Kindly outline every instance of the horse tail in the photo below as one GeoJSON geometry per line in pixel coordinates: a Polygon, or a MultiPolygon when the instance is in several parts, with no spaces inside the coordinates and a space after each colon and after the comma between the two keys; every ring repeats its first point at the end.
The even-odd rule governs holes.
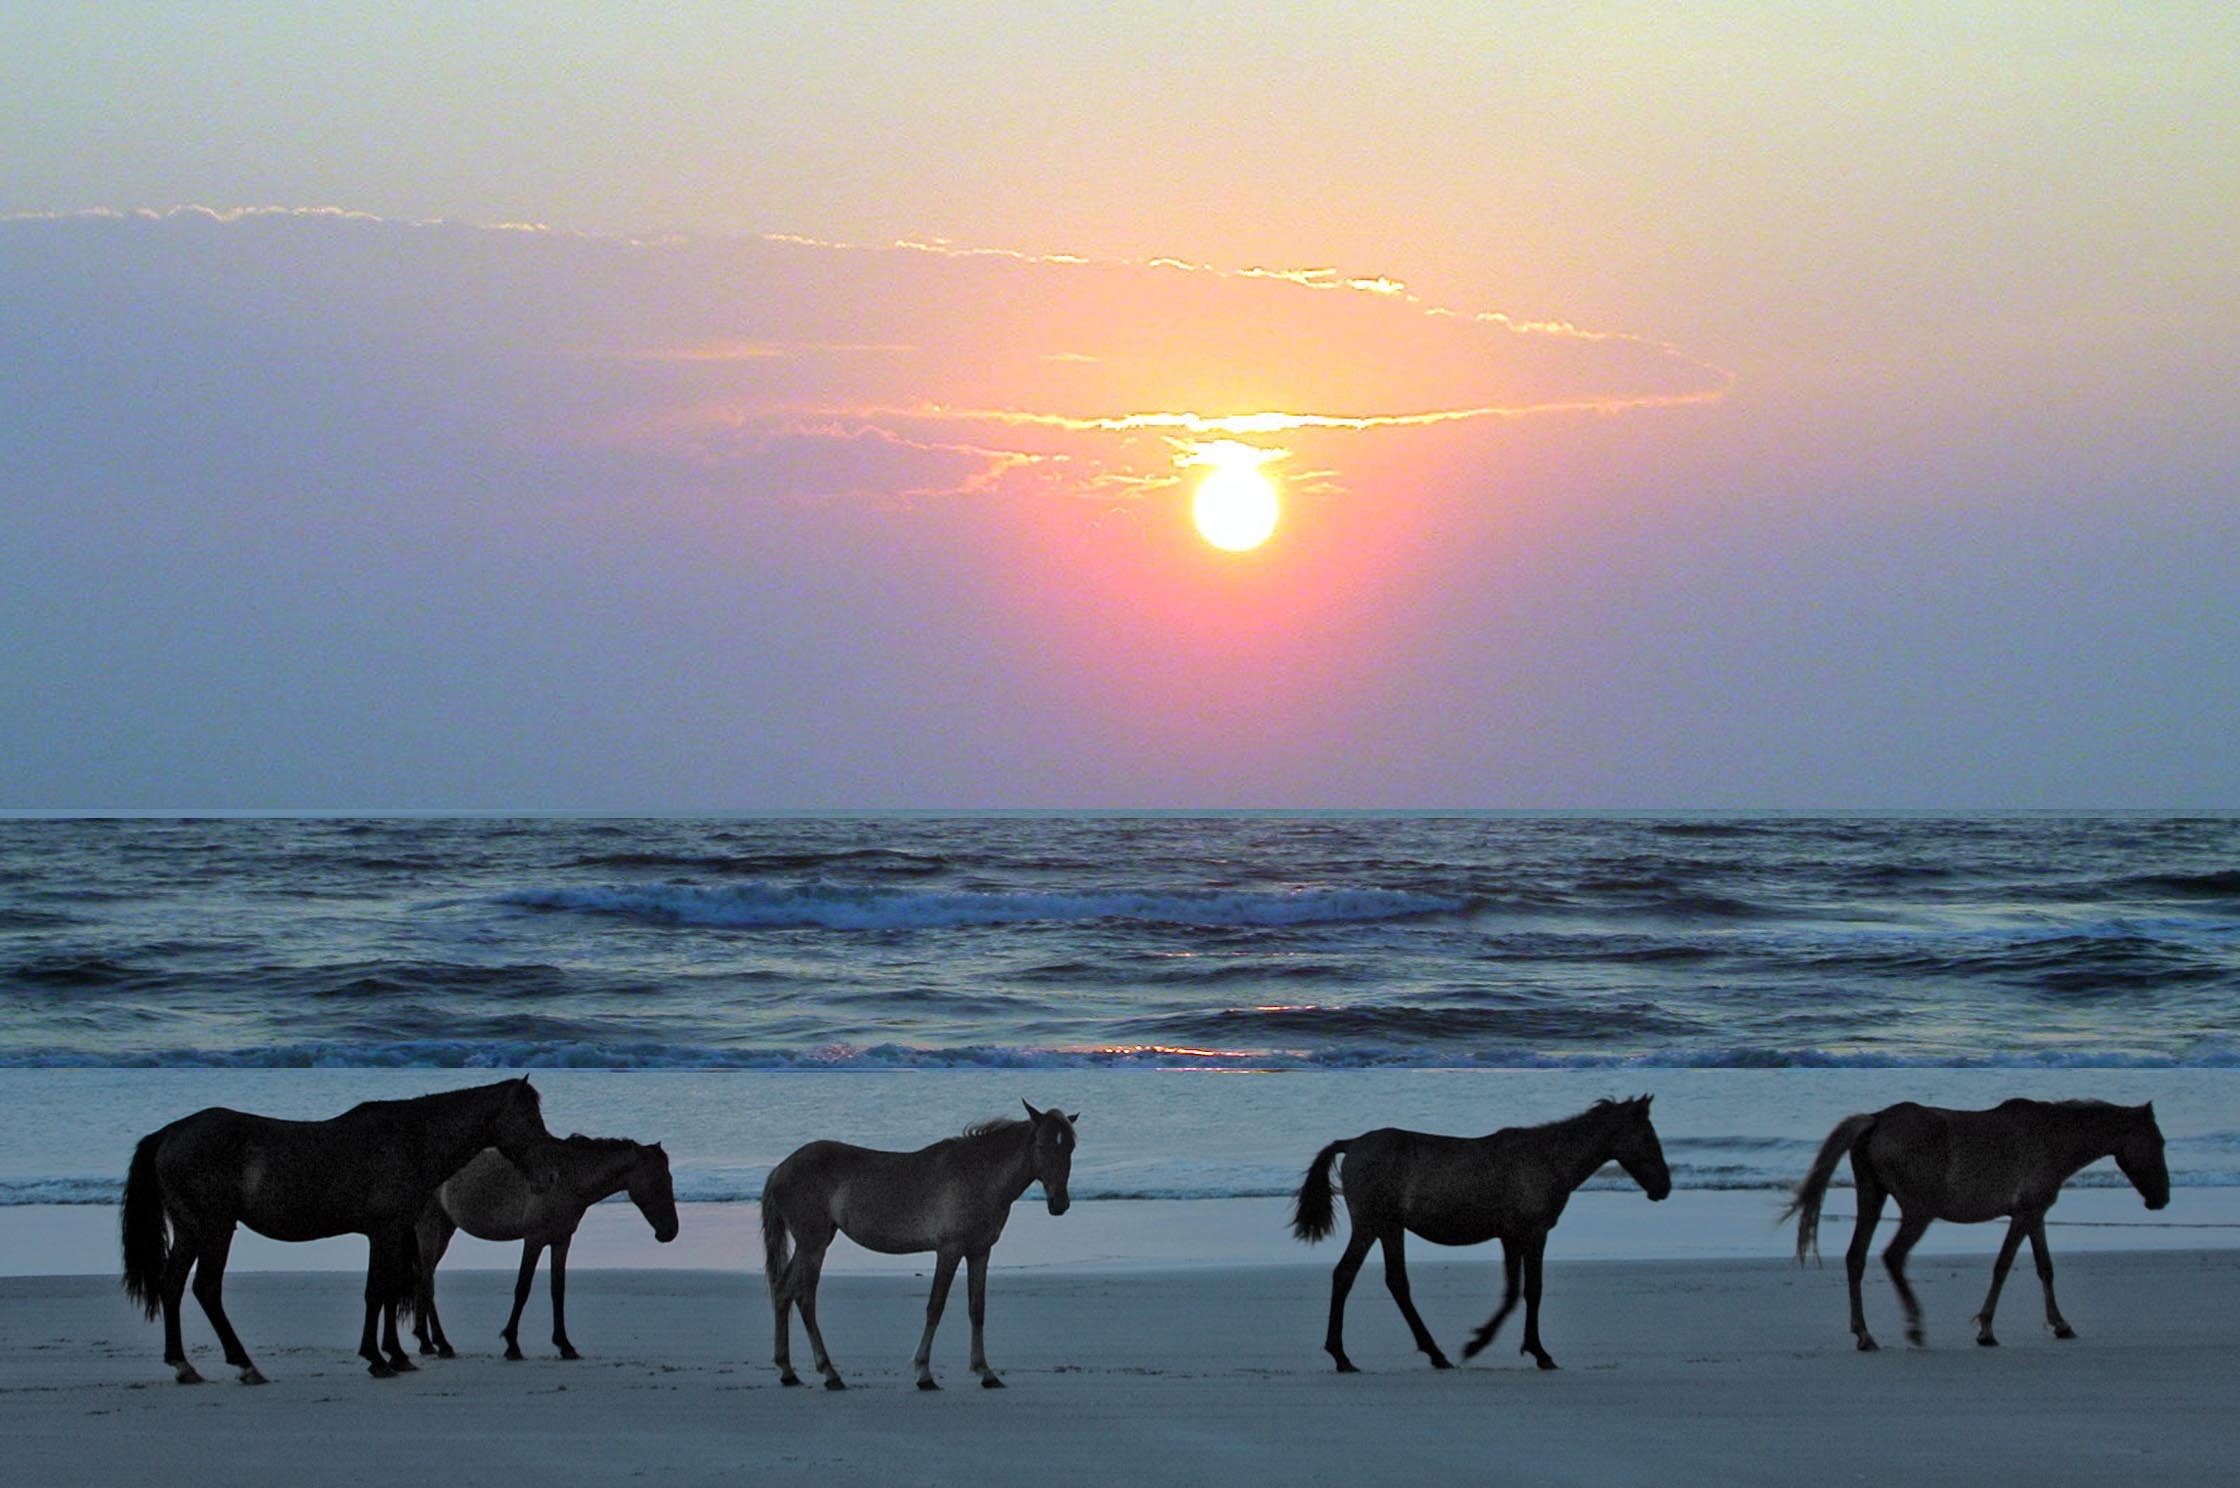
{"type": "Polygon", "coordinates": [[[169,1254],[161,1181],[157,1171],[157,1156],[165,1131],[159,1131],[146,1136],[137,1144],[125,1181],[120,1220],[124,1291],[152,1320],[159,1311],[169,1254]]]}
{"type": "Polygon", "coordinates": [[[386,1283],[379,1301],[386,1305],[393,1304],[407,1317],[416,1317],[422,1270],[416,1223],[407,1222],[392,1229],[388,1239],[390,1258],[386,1268],[373,1268],[374,1274],[383,1276],[386,1283]]]}
{"type": "Polygon", "coordinates": [[[1824,1197],[1836,1165],[1864,1139],[1878,1120],[1879,1112],[1848,1116],[1834,1128],[1824,1142],[1811,1168],[1795,1189],[1792,1199],[1775,1222],[1778,1226],[1794,1215],[1798,1217],[1796,1256],[1800,1262],[1818,1251],[1818,1227],[1824,1197]]]}
{"type": "Polygon", "coordinates": [[[760,1205],[761,1228],[764,1247],[764,1269],[767,1283],[774,1302],[782,1302],[793,1249],[788,1228],[781,1209],[775,1185],[766,1181],[760,1205]]]}
{"type": "Polygon", "coordinates": [[[1296,1199],[1292,1227],[1295,1237],[1302,1242],[1313,1243],[1326,1238],[1334,1230],[1333,1191],[1330,1171],[1335,1159],[1349,1147],[1348,1140],[1337,1140],[1325,1146],[1310,1164],[1296,1199]]]}

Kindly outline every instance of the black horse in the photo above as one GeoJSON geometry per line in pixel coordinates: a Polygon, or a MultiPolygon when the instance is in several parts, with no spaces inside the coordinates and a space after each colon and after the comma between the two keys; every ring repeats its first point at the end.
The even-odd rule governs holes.
{"type": "Polygon", "coordinates": [[[538,1094],[526,1078],[410,1099],[363,1103],[328,1121],[286,1121],[213,1106],[144,1136],[136,1147],[125,1186],[121,1218],[125,1289],[151,1319],[162,1309],[166,1359],[182,1384],[201,1382],[183,1349],[179,1308],[191,1271],[195,1294],[243,1383],[264,1383],[221,1305],[223,1275],[236,1224],[290,1243],[359,1232],[371,1241],[360,1352],[376,1378],[415,1368],[397,1339],[396,1310],[411,1300],[418,1267],[414,1226],[430,1191],[487,1146],[495,1146],[549,1188],[553,1167],[538,1094]],[[383,1320],[381,1347],[376,1349],[376,1312],[383,1320]]]}
{"type": "Polygon", "coordinates": [[[1297,1197],[1293,1226],[1297,1239],[1317,1242],[1334,1230],[1330,1166],[1344,1153],[1343,1191],[1352,1227],[1346,1250],[1335,1267],[1325,1348],[1341,1372],[1357,1372],[1341,1341],[1346,1298],[1371,1244],[1382,1243],[1386,1284],[1418,1344],[1436,1369],[1452,1367],[1414,1308],[1405,1266],[1404,1243],[1409,1231],[1442,1246],[1472,1245],[1499,1237],[1503,1243],[1506,1291],[1499,1309],[1474,1335],[1463,1355],[1472,1358],[1489,1343],[1522,1294],[1527,1309],[1523,1346],[1542,1370],[1558,1367],[1543,1346],[1538,1325],[1546,1241],[1573,1191],[1613,1159],[1656,1201],[1670,1194],[1670,1178],[1645,1095],[1629,1101],[1602,1100],[1577,1116],[1532,1127],[1507,1128],[1473,1139],[1386,1128],[1329,1144],[1314,1158],[1297,1197]]]}
{"type": "Polygon", "coordinates": [[[1955,1110],[1904,1103],[1847,1118],[1831,1132],[1781,1218],[1798,1217],[1797,1259],[1815,1253],[1822,1204],[1835,1167],[1848,1155],[1856,1184],[1857,1223],[1845,1257],[1852,1327],[1859,1350],[1878,1348],[1864,1319],[1862,1284],[1867,1257],[1886,1199],[1894,1197],[1900,1206],[1900,1223],[1883,1259],[1904,1311],[1909,1342],[1924,1342],[1919,1304],[1904,1273],[1907,1256],[1934,1219],[1973,1224],[2008,1216],[2009,1228],[1994,1264],[1990,1288],[1976,1319],[1979,1345],[1996,1345],[1991,1324],[2000,1293],[2022,1240],[2029,1239],[2044,1295],[2046,1323],[2058,1339],[2075,1336],[2055,1303],[2052,1262],[2045,1235],[2045,1216],[2068,1178],[2089,1163],[2110,1155],[2152,1211],[2162,1209],[2170,1198],[2163,1138],[2151,1106],[2129,1107],[2084,1099],[2047,1102],[2016,1098],[1988,1110],[1955,1110]]]}

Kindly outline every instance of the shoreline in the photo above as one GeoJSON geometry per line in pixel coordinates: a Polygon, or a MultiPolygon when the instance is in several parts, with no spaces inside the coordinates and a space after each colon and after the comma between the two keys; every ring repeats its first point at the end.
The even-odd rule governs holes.
{"type": "MultiPolygon", "coordinates": [[[[779,1389],[770,1365],[770,1311],[758,1277],[734,1271],[571,1268],[569,1328],[584,1360],[555,1359],[541,1284],[521,1325],[526,1361],[504,1363],[493,1338],[512,1291],[505,1274],[467,1269],[444,1281],[445,1321],[462,1354],[391,1381],[370,1381],[353,1352],[361,1303],[356,1275],[310,1272],[229,1274],[228,1308],[272,1386],[234,1384],[191,1302],[186,1340],[209,1385],[179,1388],[160,1361],[161,1335],[101,1276],[0,1279],[16,1347],[0,1355],[0,1421],[11,1479],[38,1488],[177,1480],[183,1462],[206,1462],[234,1485],[393,1482],[431,1469],[469,1481],[841,1484],[1082,1485],[1483,1480],[1540,1484],[1796,1485],[1836,1471],[1914,1483],[2217,1484],[2240,1470],[2226,1387],[2240,1352],[2223,1320],[2240,1304],[2240,1250],[2059,1254],[2062,1304],[2081,1337],[2058,1343],[2044,1332],[2027,1269],[2006,1290],[1996,1351],[1970,1342],[1988,1266],[1980,1257],[1918,1257],[1912,1273],[1928,1319],[1929,1347],[1905,1347],[1888,1287],[1876,1275],[1867,1306],[1884,1351],[1860,1355],[1846,1332],[1842,1269],[1760,1259],[1584,1260],[1550,1253],[1542,1332],[1563,1368],[1544,1374],[1516,1355],[1517,1322],[1479,1359],[1436,1372],[1414,1351],[1372,1259],[1350,1301],[1346,1338],[1364,1374],[1337,1376],[1320,1350],[1330,1282],[1322,1265],[1211,1265],[1184,1270],[1006,1269],[1000,1245],[989,1289],[987,1351],[1010,1389],[971,1389],[963,1290],[953,1297],[932,1354],[940,1393],[911,1389],[910,1355],[923,1322],[926,1283],[920,1276],[828,1270],[822,1323],[850,1390],[779,1389]]],[[[1491,1311],[1499,1274],[1477,1263],[1411,1253],[1415,1301],[1450,1351],[1491,1311]]]]}
{"type": "MultiPolygon", "coordinates": [[[[1338,1237],[1310,1247],[1290,1237],[1288,1198],[1078,1200],[1064,1219],[1051,1219],[1035,1190],[1018,1204],[993,1257],[993,1268],[1067,1272],[1195,1270],[1223,1266],[1307,1266],[1326,1271],[1342,1248],[1343,1216],[1338,1237]]],[[[1633,1190],[1590,1190],[1576,1193],[1549,1241],[1549,1261],[1793,1260],[1794,1227],[1774,1224],[1786,1196],[1767,1190],[1679,1190],[1657,1205],[1633,1190]]],[[[2129,1189],[2067,1189],[2047,1220],[2055,1257],[2104,1251],[2240,1251],[2240,1188],[2178,1190],[2169,1211],[2151,1216],[2129,1189]]],[[[752,1203],[680,1203],[680,1236],[668,1246],[655,1244],[642,1218],[624,1202],[614,1199],[588,1209],[571,1251],[571,1269],[624,1271],[745,1270],[759,1266],[758,1207],[752,1203]]],[[[114,1276],[118,1270],[117,1210],[107,1205],[0,1206],[0,1277],[114,1276]]],[[[366,1254],[362,1236],[286,1245],[238,1230],[228,1273],[361,1272],[366,1254]]],[[[2005,1233],[2005,1223],[1931,1225],[1918,1255],[1992,1255],[2005,1233]]],[[[456,1237],[439,1273],[516,1269],[519,1244],[479,1241],[463,1234],[456,1237]]],[[[843,1239],[836,1242],[828,1273],[916,1273],[928,1265],[925,1256],[878,1256],[843,1239]]],[[[1852,1229],[1849,1189],[1833,1189],[1821,1230],[1822,1260],[1838,1266],[1852,1229]]],[[[1408,1249],[1413,1264],[1443,1260],[1499,1266],[1497,1246],[1448,1250],[1417,1240],[1408,1249]]],[[[1894,1207],[1883,1219],[1878,1245],[1895,1229],[1894,1207]]]]}

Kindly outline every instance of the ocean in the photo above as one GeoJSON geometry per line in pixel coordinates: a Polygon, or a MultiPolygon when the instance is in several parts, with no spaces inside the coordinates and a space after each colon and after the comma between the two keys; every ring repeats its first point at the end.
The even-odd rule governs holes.
{"type": "MultiPolygon", "coordinates": [[[[524,1070],[536,1075],[553,1128],[665,1141],[685,1201],[751,1201],[774,1162],[814,1136],[914,1147],[1028,1100],[1083,1111],[1077,1199],[1233,1198],[1287,1194],[1321,1142],[1386,1123],[1468,1134],[1568,1114],[1601,1097],[1649,1093],[1680,1188],[1782,1190],[1840,1116],[1902,1099],[1980,1106],[2013,1095],[2156,1101],[2179,1187],[2240,1189],[2240,816],[1028,815],[741,818],[473,817],[0,819],[0,1090],[15,1135],[0,1158],[0,1205],[111,1204],[137,1135],[210,1103],[302,1117],[524,1070]]],[[[2122,1184],[2104,1163],[2079,1183],[2122,1184]]]]}

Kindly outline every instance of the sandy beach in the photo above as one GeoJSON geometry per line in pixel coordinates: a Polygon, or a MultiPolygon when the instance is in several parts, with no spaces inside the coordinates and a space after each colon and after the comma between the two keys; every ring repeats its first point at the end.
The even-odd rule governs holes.
{"type": "MultiPolygon", "coordinates": [[[[2081,1337],[2057,1343],[2040,1327],[2036,1285],[2024,1264],[2002,1302],[2000,1350],[1976,1348],[1968,1325],[1987,1276],[1981,1252],[1916,1257],[1930,1347],[1908,1349],[1879,1275],[1868,1301],[1885,1350],[1860,1356],[1845,1330],[1842,1270],[1772,1259],[1550,1260],[1543,1334],[1563,1369],[1543,1375],[1515,1354],[1516,1330],[1467,1367],[1435,1374],[1412,1349],[1373,1260],[1352,1297],[1347,1342],[1364,1375],[1338,1377],[1320,1352],[1331,1246],[1288,1263],[1164,1268],[996,1263],[991,1284],[989,1354],[1011,1388],[981,1391],[964,1366],[968,1333],[960,1285],[935,1348],[941,1394],[914,1391],[908,1364],[923,1314],[924,1280],[836,1254],[824,1284],[824,1327],[851,1390],[780,1389],[769,1366],[770,1314],[758,1277],[742,1269],[574,1269],[569,1324],[583,1361],[552,1358],[542,1285],[522,1328],[530,1359],[509,1365],[496,1352],[510,1281],[494,1269],[445,1270],[445,1316],[464,1353],[393,1381],[370,1380],[355,1357],[358,1275],[245,1270],[229,1278],[229,1306],[271,1386],[235,1385],[190,1306],[189,1347],[213,1383],[181,1388],[159,1361],[160,1337],[105,1275],[0,1278],[11,1345],[0,1359],[0,1421],[12,1482],[44,1488],[211,1478],[241,1485],[392,1483],[434,1476],[466,1482],[1133,1484],[1505,1481],[1522,1484],[1785,1484],[1819,1481],[2223,1484],[2240,1472],[2230,1413],[2240,1250],[2059,1253],[2061,1301],[2081,1337]]],[[[1436,1254],[1418,1247],[1411,1268],[1418,1303],[1442,1341],[1456,1345],[1490,1310],[1498,1277],[1494,1251],[1436,1254]]]]}

